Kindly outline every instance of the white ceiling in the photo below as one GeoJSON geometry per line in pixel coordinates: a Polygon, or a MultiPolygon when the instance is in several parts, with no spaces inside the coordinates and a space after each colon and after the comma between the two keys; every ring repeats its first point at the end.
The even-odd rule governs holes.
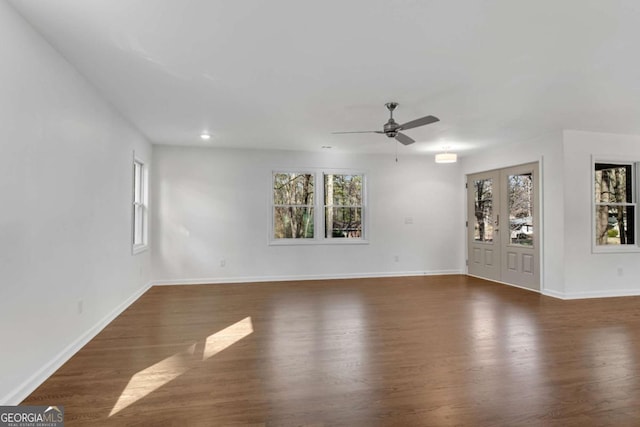
{"type": "Polygon", "coordinates": [[[399,149],[407,153],[434,152],[446,145],[463,155],[488,145],[528,140],[562,128],[640,134],[640,2],[613,0],[439,0],[321,0],[243,0],[15,0],[11,3],[129,119],[154,143],[280,149],[318,150],[327,144],[339,151],[390,152],[394,145],[383,135],[330,135],[331,131],[380,129],[388,117],[384,102],[399,101],[395,117],[400,123],[430,114],[440,117],[441,122],[405,132],[419,142],[399,149]],[[201,130],[209,130],[214,137],[206,144],[198,138],[201,130]]]}

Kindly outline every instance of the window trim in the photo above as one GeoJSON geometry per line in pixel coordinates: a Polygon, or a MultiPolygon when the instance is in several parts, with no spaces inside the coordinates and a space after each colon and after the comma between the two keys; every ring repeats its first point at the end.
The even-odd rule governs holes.
{"type": "Polygon", "coordinates": [[[149,249],[148,235],[149,211],[148,205],[149,177],[148,167],[145,162],[134,153],[132,165],[133,166],[132,175],[132,217],[131,235],[132,255],[139,254],[149,249]],[[136,222],[136,208],[141,207],[142,223],[142,243],[135,243],[137,229],[136,222]],[[136,201],[136,193],[138,189],[136,186],[136,165],[140,165],[141,169],[141,179],[139,191],[141,201],[136,201]]]}
{"type": "Polygon", "coordinates": [[[591,155],[591,183],[590,187],[591,191],[591,237],[592,253],[596,254],[609,253],[635,253],[640,252],[640,247],[638,241],[638,228],[640,216],[638,210],[639,205],[638,201],[639,191],[639,182],[640,161],[631,160],[612,157],[608,155],[602,156],[591,155]],[[622,245],[598,245],[596,239],[596,207],[601,205],[630,206],[635,207],[634,212],[634,219],[635,223],[634,232],[634,243],[622,245]],[[622,166],[631,166],[632,170],[632,191],[633,203],[598,203],[595,196],[595,177],[596,171],[594,166],[598,163],[618,164],[622,166]]]}
{"type": "Polygon", "coordinates": [[[358,169],[312,168],[278,168],[272,170],[268,182],[269,199],[268,204],[269,213],[268,217],[269,223],[267,240],[269,246],[294,246],[317,245],[368,245],[370,231],[369,227],[368,196],[368,172],[358,169]],[[278,239],[274,238],[275,228],[273,185],[274,175],[279,173],[287,173],[310,174],[314,176],[314,234],[314,238],[284,238],[278,239]],[[362,214],[363,218],[362,225],[362,238],[325,238],[324,197],[324,174],[343,175],[363,175],[362,214]]]}

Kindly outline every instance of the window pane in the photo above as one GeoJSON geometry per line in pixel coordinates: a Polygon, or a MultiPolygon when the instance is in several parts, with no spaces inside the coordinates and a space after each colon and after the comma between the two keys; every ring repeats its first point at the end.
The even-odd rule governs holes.
{"type": "Polygon", "coordinates": [[[324,174],[325,194],[325,205],[352,206],[362,206],[362,201],[363,175],[358,175],[324,174]]]}
{"type": "Polygon", "coordinates": [[[314,234],[314,227],[313,208],[309,206],[303,207],[274,207],[274,238],[278,239],[283,238],[313,238],[314,234]]]}
{"type": "Polygon", "coordinates": [[[134,202],[139,204],[142,200],[142,196],[141,192],[142,188],[142,164],[138,162],[134,162],[134,202]]]}
{"type": "Polygon", "coordinates": [[[143,231],[144,213],[143,209],[144,209],[142,205],[134,205],[134,239],[133,243],[136,245],[144,244],[144,238],[143,231]]]}
{"type": "Polygon", "coordinates": [[[334,207],[327,207],[325,210],[325,222],[326,220],[325,235],[326,238],[362,238],[362,208],[334,207]]]}
{"type": "Polygon", "coordinates": [[[314,183],[313,174],[281,173],[274,174],[273,190],[274,204],[279,205],[313,205],[314,183]]]}
{"type": "Polygon", "coordinates": [[[595,191],[595,199],[596,203],[634,203],[632,186],[633,184],[632,169],[632,165],[621,165],[601,163],[595,163],[595,183],[594,187],[595,191]]]}
{"type": "Polygon", "coordinates": [[[510,240],[512,244],[517,244],[530,246],[533,245],[533,190],[532,173],[527,174],[513,175],[509,175],[507,183],[508,187],[508,203],[510,227],[510,240]]]}
{"type": "Polygon", "coordinates": [[[492,200],[492,179],[486,179],[484,180],[474,180],[473,184],[474,194],[475,213],[474,228],[474,240],[484,242],[493,242],[493,223],[492,200]]]}
{"type": "Polygon", "coordinates": [[[596,241],[597,245],[622,245],[635,243],[635,206],[615,206],[599,205],[595,207],[596,231],[596,241]]]}

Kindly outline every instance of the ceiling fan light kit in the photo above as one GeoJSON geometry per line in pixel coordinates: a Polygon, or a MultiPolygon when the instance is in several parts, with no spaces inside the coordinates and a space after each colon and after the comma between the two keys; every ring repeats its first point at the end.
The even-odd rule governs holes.
{"type": "Polygon", "coordinates": [[[390,113],[390,118],[383,126],[383,131],[369,131],[333,132],[333,134],[365,133],[372,133],[383,134],[390,138],[394,138],[403,145],[409,145],[415,142],[412,138],[400,132],[400,131],[415,128],[440,121],[437,117],[431,115],[419,118],[399,125],[393,118],[393,113],[399,104],[395,102],[389,102],[385,104],[390,113]]]}

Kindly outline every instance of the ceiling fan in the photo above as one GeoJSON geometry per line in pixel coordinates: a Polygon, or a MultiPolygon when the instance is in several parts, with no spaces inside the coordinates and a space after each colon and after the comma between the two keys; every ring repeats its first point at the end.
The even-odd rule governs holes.
{"type": "Polygon", "coordinates": [[[390,118],[384,125],[382,131],[358,131],[336,132],[332,132],[332,134],[370,133],[384,134],[390,138],[395,138],[396,140],[404,145],[408,145],[416,142],[412,138],[400,132],[400,131],[415,128],[440,121],[437,117],[431,115],[416,119],[399,125],[393,118],[393,112],[399,104],[395,102],[387,102],[385,105],[390,112],[390,118]]]}

